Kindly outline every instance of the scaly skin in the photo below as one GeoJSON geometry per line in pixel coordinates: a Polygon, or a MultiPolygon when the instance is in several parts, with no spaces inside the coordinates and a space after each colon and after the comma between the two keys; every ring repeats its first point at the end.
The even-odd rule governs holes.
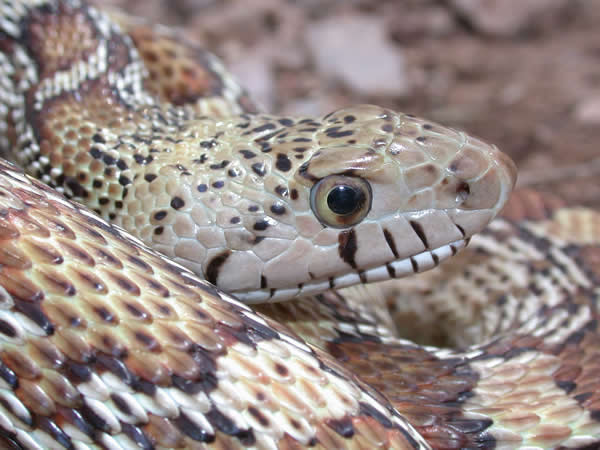
{"type": "MultiPolygon", "coordinates": [[[[129,231],[149,245],[246,302],[283,300],[367,281],[377,281],[429,269],[461,248],[469,237],[484,227],[504,205],[515,180],[515,165],[497,149],[467,135],[423,120],[370,105],[339,110],[320,118],[293,118],[254,114],[230,115],[245,108],[242,91],[226,77],[210,55],[195,58],[199,67],[183,68],[165,63],[174,78],[160,83],[156,61],[167,49],[182,48],[168,45],[168,37],[155,37],[153,47],[150,29],[129,25],[151,70],[146,71],[135,47],[107,19],[92,10],[60,5],[60,16],[34,8],[24,26],[4,39],[3,83],[15,93],[3,101],[8,132],[3,146],[5,154],[38,178],[129,231]],[[332,175],[367,181],[371,194],[369,214],[353,227],[332,228],[316,217],[310,198],[312,186],[332,175]],[[218,102],[207,92],[181,94],[173,86],[211,77],[220,79],[218,102]],[[79,43],[72,50],[56,51],[64,41],[79,43]],[[74,77],[71,67],[79,67],[74,77]]],[[[178,53],[194,53],[184,46],[178,53]]]]}
{"type": "Polygon", "coordinates": [[[369,388],[327,354],[304,344],[282,325],[256,313],[138,241],[123,230],[109,224],[80,205],[70,203],[52,189],[26,178],[22,172],[0,159],[0,447],[21,449],[96,448],[108,449],[157,448],[286,448],[311,445],[315,448],[428,448],[426,444],[386,399],[369,388]],[[348,423],[354,429],[351,436],[342,432],[348,423]]]}
{"type": "Polygon", "coordinates": [[[0,163],[0,438],[4,446],[147,448],[224,446],[352,448],[594,447],[600,438],[598,419],[597,240],[580,225],[600,223],[594,213],[540,206],[547,216],[520,215],[520,222],[498,221],[452,266],[445,265],[424,279],[302,296],[334,287],[404,275],[435,266],[486,225],[505,203],[515,179],[515,166],[494,147],[439,125],[372,106],[348,108],[317,119],[260,115],[212,55],[180,41],[177,35],[120,17],[125,35],[100,13],[74,1],[9,2],[2,11],[0,55],[2,150],[32,173],[196,272],[196,276],[119,229],[0,163]],[[476,326],[460,316],[455,327],[467,330],[456,338],[462,347],[483,340],[463,351],[421,347],[396,337],[391,319],[376,321],[377,307],[390,300],[410,303],[412,299],[447,318],[446,305],[481,317],[476,326]],[[332,214],[318,187],[335,176],[364,188],[357,223],[332,214]],[[299,341],[289,329],[235,301],[198,277],[203,277],[247,302],[286,300],[299,295],[301,300],[259,307],[287,324],[312,345],[299,341]]]}

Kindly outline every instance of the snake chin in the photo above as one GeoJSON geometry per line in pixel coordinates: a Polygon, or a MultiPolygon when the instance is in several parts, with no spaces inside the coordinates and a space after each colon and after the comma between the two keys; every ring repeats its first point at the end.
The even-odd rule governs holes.
{"type": "Polygon", "coordinates": [[[314,295],[333,288],[343,288],[355,285],[383,281],[395,278],[399,278],[428,270],[436,266],[446,259],[456,254],[468,245],[470,238],[465,238],[433,249],[429,249],[418,254],[402,259],[398,259],[369,269],[359,270],[328,278],[315,279],[292,288],[271,288],[249,291],[230,292],[243,303],[249,304],[271,303],[284,301],[307,295],[314,295]]]}

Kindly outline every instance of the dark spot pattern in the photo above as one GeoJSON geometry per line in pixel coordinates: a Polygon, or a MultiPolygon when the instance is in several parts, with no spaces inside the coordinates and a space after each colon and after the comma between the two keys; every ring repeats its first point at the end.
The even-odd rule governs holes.
{"type": "Polygon", "coordinates": [[[180,197],[174,196],[170,203],[170,205],[171,207],[176,210],[180,209],[185,206],[185,204],[184,200],[180,197]]]}
{"type": "Polygon", "coordinates": [[[277,169],[283,172],[286,172],[290,170],[292,166],[290,159],[284,154],[280,153],[278,154],[277,155],[276,163],[275,165],[277,169]]]}
{"type": "Polygon", "coordinates": [[[253,229],[257,231],[262,231],[266,230],[269,226],[269,222],[265,219],[258,221],[254,224],[253,229]]]}
{"type": "Polygon", "coordinates": [[[271,206],[270,211],[277,215],[282,215],[286,213],[286,209],[285,206],[279,203],[276,203],[271,206]]]}
{"type": "Polygon", "coordinates": [[[252,166],[251,167],[254,173],[261,177],[264,177],[266,173],[266,166],[264,162],[259,162],[252,164],[252,166]]]}
{"type": "Polygon", "coordinates": [[[244,150],[246,149],[238,151],[243,155],[243,157],[246,159],[251,159],[257,156],[256,155],[254,152],[253,152],[249,150],[244,150]]]}

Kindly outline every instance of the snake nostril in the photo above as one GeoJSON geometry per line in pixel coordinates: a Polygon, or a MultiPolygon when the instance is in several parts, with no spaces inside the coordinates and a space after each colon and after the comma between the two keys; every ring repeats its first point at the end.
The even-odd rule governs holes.
{"type": "Polygon", "coordinates": [[[457,185],[456,192],[456,199],[457,203],[461,204],[462,203],[467,199],[471,192],[470,187],[468,183],[464,181],[462,181],[457,185]]]}

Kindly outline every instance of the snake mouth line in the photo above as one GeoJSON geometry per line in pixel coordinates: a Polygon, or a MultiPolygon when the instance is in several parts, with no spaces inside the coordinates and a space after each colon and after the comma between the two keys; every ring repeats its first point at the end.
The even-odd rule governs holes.
{"type": "Polygon", "coordinates": [[[312,280],[307,283],[300,284],[293,288],[277,288],[233,292],[231,293],[245,303],[249,304],[279,302],[301,296],[319,293],[329,289],[349,287],[349,286],[387,280],[393,278],[399,278],[409,275],[429,270],[467,246],[470,238],[465,238],[439,247],[435,249],[429,249],[411,257],[395,260],[379,266],[363,270],[358,270],[334,277],[312,280]]]}

